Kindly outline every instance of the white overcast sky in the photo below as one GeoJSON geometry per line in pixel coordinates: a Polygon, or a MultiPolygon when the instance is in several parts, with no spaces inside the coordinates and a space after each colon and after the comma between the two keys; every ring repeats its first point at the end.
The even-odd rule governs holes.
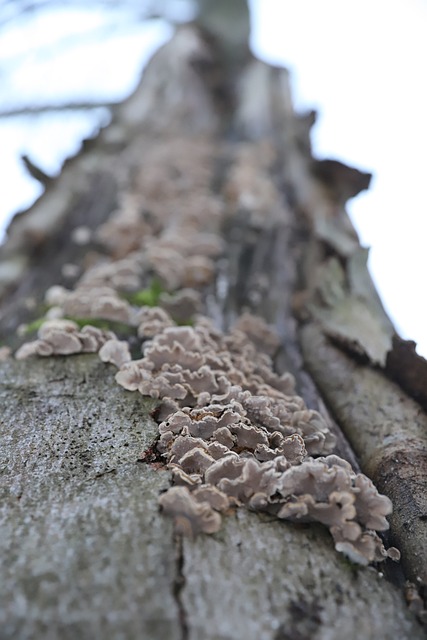
{"type": "MultiPolygon", "coordinates": [[[[320,115],[313,131],[314,152],[320,157],[334,157],[374,173],[371,189],[349,203],[349,210],[363,245],[371,247],[370,268],[386,307],[401,335],[418,343],[418,352],[427,357],[427,304],[424,298],[424,275],[426,271],[427,203],[426,187],[427,109],[427,0],[250,0],[253,17],[252,45],[255,53],[270,62],[291,68],[296,107],[303,109],[316,107],[320,115]]],[[[159,45],[171,36],[171,28],[161,20],[131,25],[125,10],[101,11],[88,3],[83,19],[81,9],[63,8],[23,20],[0,34],[0,108],[25,104],[95,99],[115,100],[125,97],[135,85],[139,70],[159,45]]],[[[77,151],[81,140],[107,118],[106,112],[100,110],[91,114],[61,114],[0,120],[0,235],[13,211],[28,205],[39,193],[39,184],[28,178],[19,160],[19,154],[26,153],[49,173],[57,172],[64,157],[77,151]]]]}

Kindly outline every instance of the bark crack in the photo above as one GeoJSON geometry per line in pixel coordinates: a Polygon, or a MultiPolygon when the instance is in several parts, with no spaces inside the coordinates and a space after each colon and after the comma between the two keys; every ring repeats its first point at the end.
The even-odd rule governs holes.
{"type": "Polygon", "coordinates": [[[188,640],[189,636],[189,632],[187,614],[182,598],[182,593],[186,583],[186,580],[184,572],[184,558],[183,537],[179,534],[175,534],[174,540],[176,555],[176,572],[173,587],[173,596],[175,600],[178,611],[181,635],[181,640],[188,640]]]}

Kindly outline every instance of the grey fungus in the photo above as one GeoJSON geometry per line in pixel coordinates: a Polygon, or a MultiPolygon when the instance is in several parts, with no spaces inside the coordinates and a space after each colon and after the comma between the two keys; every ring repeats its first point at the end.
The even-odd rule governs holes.
{"type": "Polygon", "coordinates": [[[125,341],[120,341],[116,339],[111,339],[105,342],[99,351],[99,357],[104,362],[114,364],[118,369],[127,362],[131,361],[131,356],[128,343],[125,341]]]}
{"type": "Polygon", "coordinates": [[[354,540],[358,538],[362,532],[360,526],[355,522],[351,522],[356,516],[356,510],[354,506],[354,493],[343,491],[332,491],[327,497],[327,502],[317,502],[315,498],[312,494],[304,494],[290,498],[281,508],[277,515],[280,518],[312,521],[318,521],[329,527],[335,527],[343,533],[343,537],[350,540],[354,540]]]}
{"type": "Polygon", "coordinates": [[[226,455],[233,454],[230,452],[230,448],[216,441],[208,443],[208,451],[214,460],[217,460],[224,457],[226,455]]]}
{"type": "Polygon", "coordinates": [[[80,353],[96,353],[109,340],[116,337],[111,331],[103,331],[97,328],[86,325],[80,331],[77,324],[70,320],[60,318],[58,319],[46,320],[40,327],[38,331],[38,339],[34,341],[25,343],[16,351],[15,358],[19,360],[34,356],[70,355],[80,353]]]}
{"type": "Polygon", "coordinates": [[[202,255],[193,255],[195,256],[190,256],[186,259],[182,277],[182,285],[187,288],[198,288],[208,284],[214,279],[215,273],[215,263],[209,258],[202,255]]]}
{"type": "Polygon", "coordinates": [[[31,342],[25,343],[16,351],[15,356],[16,360],[22,360],[32,356],[41,355],[52,355],[53,349],[49,348],[47,344],[44,344],[40,341],[36,340],[31,342]],[[45,351],[45,353],[42,352],[45,351]]]}
{"type": "Polygon", "coordinates": [[[197,290],[189,288],[183,288],[171,294],[163,292],[159,297],[159,304],[176,322],[188,322],[193,316],[201,311],[202,305],[202,301],[200,293],[197,290]]]}
{"type": "Polygon", "coordinates": [[[158,243],[153,243],[147,250],[147,258],[151,268],[166,290],[171,291],[177,290],[182,285],[185,266],[185,260],[178,251],[171,248],[163,247],[158,243]]]}
{"type": "Polygon", "coordinates": [[[223,447],[229,450],[233,447],[235,443],[235,439],[232,434],[230,430],[227,426],[218,427],[213,433],[213,436],[216,442],[223,447]]]}
{"type": "Polygon", "coordinates": [[[82,345],[81,351],[84,353],[96,353],[105,343],[105,342],[111,339],[115,339],[114,333],[110,331],[105,331],[90,325],[85,325],[78,334],[79,339],[82,345]]]}
{"type": "Polygon", "coordinates": [[[50,306],[61,306],[65,301],[67,297],[70,292],[65,288],[59,285],[52,285],[45,293],[45,303],[50,306]]]}
{"type": "Polygon", "coordinates": [[[377,530],[385,530],[389,528],[389,524],[385,517],[392,513],[392,504],[390,499],[383,495],[379,495],[377,489],[369,478],[362,474],[358,474],[355,478],[354,482],[355,492],[357,489],[356,498],[356,506],[360,520],[366,528],[377,530]]]}
{"type": "Polygon", "coordinates": [[[96,240],[100,243],[113,254],[119,258],[127,256],[132,252],[143,247],[145,239],[150,237],[154,229],[153,221],[141,211],[141,198],[130,192],[129,189],[125,189],[118,194],[119,202],[119,208],[113,212],[109,220],[99,226],[95,234],[96,240]]]}
{"type": "Polygon", "coordinates": [[[115,377],[117,383],[125,389],[130,391],[134,391],[138,390],[139,386],[143,380],[143,370],[140,366],[141,360],[133,360],[123,364],[119,371],[117,373],[115,377]]]}
{"type": "Polygon", "coordinates": [[[217,511],[224,512],[228,510],[230,506],[230,500],[228,496],[212,485],[208,485],[204,484],[199,486],[194,490],[192,494],[195,499],[200,502],[205,502],[209,503],[211,507],[217,511]]]}
{"type": "Polygon", "coordinates": [[[296,434],[284,437],[281,433],[276,431],[269,437],[269,445],[260,444],[255,449],[254,454],[257,460],[262,461],[271,460],[283,455],[292,465],[300,464],[307,456],[307,452],[303,438],[300,435],[296,434]]]}
{"type": "Polygon", "coordinates": [[[161,421],[165,420],[175,412],[179,409],[178,403],[170,398],[164,398],[160,404],[157,411],[157,420],[161,422],[161,421]]]}
{"type": "Polygon", "coordinates": [[[339,529],[332,528],[331,531],[335,544],[335,549],[348,557],[352,562],[366,566],[371,562],[382,562],[389,556],[380,538],[374,531],[366,531],[360,535],[358,539],[354,540],[345,539],[339,529]]]}
{"type": "MultiPolygon", "coordinates": [[[[387,556],[380,539],[371,529],[384,530],[389,526],[385,517],[391,511],[389,498],[379,495],[372,482],[360,474],[355,474],[349,464],[334,454],[329,455],[335,441],[321,415],[306,408],[301,398],[274,393],[272,397],[254,395],[238,386],[230,386],[222,401],[214,401],[216,393],[207,393],[205,406],[186,405],[196,393],[185,396],[179,410],[170,413],[159,425],[160,438],[158,448],[172,470],[175,484],[185,485],[190,492],[196,492],[202,487],[212,487],[228,498],[228,505],[245,505],[251,509],[265,511],[281,519],[296,521],[319,521],[330,529],[338,549],[354,561],[365,564],[387,556]],[[310,453],[327,454],[316,459],[310,457],[310,453]]],[[[188,367],[185,379],[187,385],[195,371],[191,354],[206,353],[202,340],[198,343],[197,322],[194,329],[188,328],[184,331],[167,329],[146,348],[146,365],[151,375],[159,367],[163,374],[167,368],[188,367]],[[157,355],[166,347],[171,355],[171,363],[157,355]],[[177,348],[180,343],[193,351],[177,348]]],[[[227,357],[221,374],[227,376],[231,365],[227,357]]],[[[213,369],[214,379],[219,380],[218,370],[213,369]]],[[[217,356],[222,353],[218,347],[217,356]]]]}
{"type": "Polygon", "coordinates": [[[0,361],[4,361],[11,357],[12,351],[10,347],[6,346],[2,346],[1,348],[0,346],[0,361]]]}
{"type": "Polygon", "coordinates": [[[62,275],[64,279],[74,279],[78,277],[81,271],[81,268],[77,265],[73,263],[64,263],[61,268],[61,275],[62,275]]]}
{"type": "Polygon", "coordinates": [[[307,452],[304,440],[299,434],[295,434],[281,438],[281,434],[278,432],[271,435],[270,442],[275,441],[275,435],[279,443],[276,450],[278,454],[283,456],[293,465],[301,464],[307,456],[307,452]]]}
{"type": "MultiPolygon", "coordinates": [[[[202,439],[189,436],[184,436],[180,435],[173,440],[173,444],[170,450],[169,455],[169,461],[173,463],[175,462],[179,463],[180,460],[188,453],[198,448],[202,451],[207,451],[207,445],[202,439]]],[[[199,472],[194,471],[195,474],[199,472]]]]}
{"type": "Polygon", "coordinates": [[[152,338],[163,330],[169,327],[175,326],[175,324],[168,312],[160,307],[156,307],[142,306],[135,315],[135,320],[138,326],[137,332],[139,337],[145,339],[152,338]]]}
{"type": "Polygon", "coordinates": [[[133,253],[120,260],[101,262],[90,267],[81,277],[78,284],[78,288],[96,288],[107,287],[114,290],[123,291],[131,291],[139,289],[141,286],[142,266],[139,254],[133,253]]]}
{"type": "Polygon", "coordinates": [[[161,422],[159,426],[159,433],[163,434],[167,432],[171,432],[175,434],[180,434],[184,427],[185,427],[189,424],[190,420],[187,412],[181,411],[177,411],[166,421],[161,422]]]}
{"type": "Polygon", "coordinates": [[[109,287],[101,286],[99,287],[80,287],[68,294],[62,305],[65,315],[76,317],[86,318],[103,319],[133,325],[134,311],[127,301],[119,297],[115,290],[109,287]]]}
{"type": "Polygon", "coordinates": [[[56,319],[43,322],[38,331],[38,336],[41,340],[47,338],[51,334],[55,332],[61,332],[69,334],[75,334],[78,330],[78,325],[74,321],[66,319],[56,319]]]}
{"type": "Polygon", "coordinates": [[[154,371],[160,371],[165,364],[169,369],[174,365],[180,366],[181,371],[185,369],[192,373],[195,372],[200,372],[204,364],[204,359],[202,355],[196,351],[188,351],[183,345],[178,342],[174,342],[171,346],[167,345],[157,345],[147,349],[145,353],[146,360],[151,364],[154,371]]]}
{"type": "Polygon", "coordinates": [[[78,325],[72,321],[58,319],[60,320],[48,320],[43,323],[38,331],[38,337],[40,341],[40,345],[46,342],[52,348],[52,352],[59,355],[66,355],[75,353],[79,353],[82,349],[82,344],[78,337],[78,325]]]}
{"type": "Polygon", "coordinates": [[[198,501],[185,486],[174,486],[169,489],[159,497],[159,503],[165,514],[173,517],[176,531],[185,535],[192,537],[200,533],[215,533],[221,528],[221,516],[211,506],[208,501],[198,501]]]}
{"type": "Polygon", "coordinates": [[[202,478],[200,474],[187,474],[177,465],[170,464],[170,468],[172,472],[172,477],[174,485],[178,486],[181,485],[185,486],[191,490],[201,485],[202,483],[202,478]]]}
{"type": "Polygon", "coordinates": [[[282,476],[279,489],[280,495],[285,499],[309,494],[312,495],[316,502],[321,502],[326,503],[330,494],[334,491],[345,491],[351,488],[353,472],[340,466],[333,465],[329,466],[326,461],[322,462],[312,458],[308,458],[300,464],[291,466],[289,470],[282,476]]]}
{"type": "MultiPolygon", "coordinates": [[[[262,430],[281,432],[283,436],[300,435],[309,454],[329,453],[333,448],[335,439],[320,414],[307,410],[302,399],[295,395],[289,396],[279,389],[282,379],[289,392],[289,382],[287,378],[278,376],[266,365],[271,363],[268,357],[257,357],[255,347],[243,333],[238,334],[238,340],[233,342],[234,353],[229,351],[230,336],[216,333],[205,319],[198,318],[194,327],[163,326],[153,338],[144,343],[144,357],[135,365],[127,364],[115,379],[127,389],[137,389],[142,393],[163,400],[171,399],[177,401],[180,407],[205,407],[218,400],[223,406],[232,398],[235,413],[238,408],[238,416],[232,417],[235,423],[241,422],[240,426],[235,427],[234,440],[240,439],[239,447],[250,448],[253,440],[252,450],[261,445],[269,447],[268,437],[262,430]],[[264,367],[268,383],[261,376],[264,367]],[[268,395],[255,395],[261,389],[268,395]]],[[[152,316],[168,321],[167,317],[152,309],[152,316]]]]}
{"type": "Polygon", "coordinates": [[[291,419],[291,425],[297,427],[298,432],[303,436],[306,448],[309,455],[318,455],[326,451],[331,452],[335,445],[335,439],[330,432],[325,423],[322,417],[317,411],[309,410],[303,410],[301,411],[293,411],[291,419]]]}
{"type": "Polygon", "coordinates": [[[153,377],[150,372],[146,370],[142,370],[142,379],[138,387],[139,392],[143,395],[150,396],[157,399],[166,397],[175,400],[184,400],[188,394],[187,390],[183,384],[183,378],[180,371],[164,371],[153,377]]]}
{"type": "Polygon", "coordinates": [[[74,228],[71,234],[71,240],[79,246],[84,246],[90,243],[92,236],[92,231],[89,227],[85,226],[79,226],[74,228]]]}
{"type": "Polygon", "coordinates": [[[388,559],[389,558],[395,562],[399,562],[401,558],[401,554],[399,550],[397,548],[393,547],[389,547],[386,551],[388,559]]]}
{"type": "Polygon", "coordinates": [[[259,317],[247,312],[241,315],[235,324],[233,328],[244,333],[253,343],[258,350],[265,353],[270,356],[274,355],[280,345],[280,340],[277,333],[273,330],[259,317]]]}
{"type": "Polygon", "coordinates": [[[193,351],[200,351],[202,348],[202,342],[198,334],[192,327],[184,326],[174,326],[168,327],[157,335],[149,347],[150,351],[154,350],[156,346],[165,347],[173,347],[176,343],[186,350],[193,351]]]}
{"type": "Polygon", "coordinates": [[[168,291],[175,291],[188,288],[195,289],[201,288],[212,281],[215,275],[215,259],[222,252],[223,243],[217,234],[196,232],[192,227],[192,219],[188,224],[166,231],[146,247],[145,256],[149,265],[168,291]]]}
{"type": "Polygon", "coordinates": [[[214,463],[214,459],[205,451],[202,448],[196,447],[189,451],[179,459],[178,463],[185,472],[191,474],[191,473],[204,474],[210,466],[214,463]]]}
{"type": "Polygon", "coordinates": [[[50,307],[47,311],[45,315],[45,319],[48,320],[54,320],[61,319],[65,316],[64,315],[62,308],[59,306],[54,305],[50,307]]]}
{"type": "Polygon", "coordinates": [[[236,439],[236,447],[240,449],[247,449],[253,451],[260,445],[268,446],[268,435],[261,429],[252,425],[250,425],[240,422],[236,424],[230,425],[229,429],[232,435],[234,435],[236,439]]]}
{"type": "MultiPolygon", "coordinates": [[[[45,294],[45,301],[48,305],[60,307],[64,315],[79,318],[96,318],[120,322],[132,325],[134,320],[134,310],[126,300],[120,297],[108,278],[89,279],[87,273],[80,279],[75,290],[70,290],[58,285],[50,287],[45,294]]],[[[103,265],[93,269],[96,273],[103,265]]]]}
{"type": "MultiPolygon", "coordinates": [[[[115,378],[126,388],[160,399],[163,414],[159,421],[158,449],[172,471],[175,484],[191,493],[209,486],[227,497],[229,503],[271,513],[280,519],[321,522],[330,529],[337,547],[352,559],[364,563],[387,557],[380,539],[372,530],[385,530],[389,526],[386,517],[392,511],[389,499],[379,495],[371,481],[361,474],[355,474],[349,464],[332,453],[335,440],[325,420],[318,412],[308,409],[302,399],[293,392],[293,379],[274,374],[270,356],[258,354],[253,342],[241,329],[253,331],[258,327],[262,338],[262,349],[276,348],[270,329],[247,316],[238,328],[225,335],[215,330],[205,318],[198,317],[193,327],[165,326],[143,345],[144,357],[138,361],[125,363],[115,378]]],[[[192,518],[194,506],[186,494],[186,501],[180,495],[180,527],[187,507],[192,518]]]]}

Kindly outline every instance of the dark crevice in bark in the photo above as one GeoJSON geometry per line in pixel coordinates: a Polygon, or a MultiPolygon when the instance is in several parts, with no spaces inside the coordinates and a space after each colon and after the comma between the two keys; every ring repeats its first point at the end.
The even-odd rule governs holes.
{"type": "Polygon", "coordinates": [[[195,58],[190,61],[191,66],[198,74],[204,83],[211,96],[212,102],[216,110],[221,117],[221,121],[225,132],[229,130],[231,115],[234,109],[234,103],[235,101],[233,88],[234,84],[233,80],[233,76],[220,59],[219,50],[220,43],[217,38],[203,28],[199,27],[202,39],[208,46],[211,51],[211,56],[201,57],[195,58]]]}
{"type": "Polygon", "coordinates": [[[176,557],[176,572],[173,587],[173,596],[175,600],[178,611],[180,626],[181,637],[180,640],[188,640],[189,636],[189,630],[186,610],[182,601],[182,592],[185,587],[186,580],[184,572],[184,556],[183,539],[181,534],[174,534],[174,541],[176,557]]]}
{"type": "MultiPolygon", "coordinates": [[[[395,562],[389,558],[376,567],[379,572],[384,574],[385,578],[398,589],[402,592],[408,577],[405,572],[401,562],[395,562]]],[[[396,545],[396,541],[394,539],[389,529],[388,531],[379,533],[380,536],[386,548],[396,545]]]]}
{"type": "Polygon", "coordinates": [[[393,380],[422,406],[424,410],[427,410],[427,360],[416,353],[416,342],[409,340],[404,340],[396,335],[393,338],[392,349],[387,353],[386,368],[386,373],[389,378],[393,380]]]}
{"type": "Polygon", "coordinates": [[[228,174],[233,164],[233,160],[230,153],[225,150],[223,150],[218,153],[214,159],[211,183],[211,189],[214,195],[220,195],[222,192],[225,186],[228,174]]]}
{"type": "Polygon", "coordinates": [[[290,621],[286,626],[281,628],[281,632],[274,640],[314,640],[322,624],[321,611],[322,613],[322,606],[314,600],[310,601],[301,596],[298,600],[291,600],[289,605],[290,621]]]}
{"type": "Polygon", "coordinates": [[[361,472],[359,461],[351,445],[342,430],[339,421],[329,405],[325,402],[312,377],[304,367],[305,364],[301,352],[293,343],[291,352],[293,365],[289,366],[289,349],[284,356],[284,352],[281,348],[276,357],[276,369],[279,374],[290,370],[295,377],[297,382],[297,389],[309,408],[319,411],[328,421],[336,438],[335,453],[348,461],[356,472],[361,472]]]}

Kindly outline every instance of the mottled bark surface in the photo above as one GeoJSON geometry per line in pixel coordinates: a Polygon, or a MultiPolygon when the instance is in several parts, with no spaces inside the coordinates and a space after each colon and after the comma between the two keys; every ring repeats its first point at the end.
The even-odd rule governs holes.
{"type": "Polygon", "coordinates": [[[136,462],[141,453],[154,439],[158,428],[149,415],[154,403],[118,389],[110,367],[99,362],[97,357],[84,356],[41,362],[2,364],[1,403],[3,409],[1,423],[1,546],[2,568],[0,618],[0,638],[68,638],[127,637],[180,638],[177,606],[174,594],[176,567],[171,524],[158,514],[157,500],[159,492],[168,485],[167,475],[136,462]]]}
{"type": "MultiPolygon", "coordinates": [[[[54,283],[74,284],[60,272],[64,261],[87,267],[101,255],[96,242],[84,250],[70,240],[71,230],[83,223],[94,230],[116,207],[120,194],[134,186],[135,176],[155,173],[154,211],[170,208],[172,228],[175,209],[194,206],[195,193],[185,188],[201,152],[210,158],[210,194],[225,212],[220,229],[227,244],[213,284],[204,291],[205,312],[222,328],[227,328],[245,308],[274,324],[283,342],[275,358],[277,371],[291,370],[306,404],[328,418],[338,438],[337,452],[372,477],[395,504],[390,537],[403,553],[402,567],[418,587],[426,584],[426,415],[411,397],[388,379],[384,369],[394,329],[384,313],[366,268],[366,258],[344,210],[345,200],[367,186],[370,177],[338,163],[319,163],[310,156],[309,133],[314,114],[298,117],[292,109],[287,72],[241,56],[239,75],[227,75],[223,56],[193,28],[185,27],[153,60],[139,89],[116,113],[112,125],[65,167],[62,176],[33,207],[12,223],[9,240],[0,253],[0,328],[3,342],[17,345],[16,326],[41,313],[44,289],[54,283]],[[171,159],[178,148],[188,160],[188,175],[176,173],[171,159]]],[[[0,362],[2,531],[1,638],[103,638],[279,640],[299,638],[420,638],[424,635],[414,615],[408,610],[400,587],[406,577],[399,567],[392,572],[396,584],[391,584],[374,568],[357,568],[335,552],[329,533],[320,526],[283,523],[241,510],[227,518],[220,533],[191,540],[175,536],[170,521],[159,513],[157,498],[169,484],[168,472],[157,465],[140,462],[141,453],[155,442],[158,427],[150,416],[154,402],[123,390],[114,382],[114,370],[94,356],[85,355],[66,358],[0,362]]]]}
{"type": "Polygon", "coordinates": [[[4,409],[1,420],[1,536],[2,578],[0,590],[0,638],[82,638],[215,639],[341,638],[424,637],[402,601],[401,594],[374,569],[358,569],[335,552],[328,532],[320,526],[288,524],[242,511],[226,519],[224,528],[213,536],[201,536],[194,541],[175,538],[170,521],[159,513],[157,495],[169,485],[168,473],[138,461],[142,451],[153,442],[157,428],[150,415],[154,402],[123,390],[114,381],[112,367],[99,362],[97,356],[77,356],[24,363],[1,363],[0,402],[4,409]]]}

